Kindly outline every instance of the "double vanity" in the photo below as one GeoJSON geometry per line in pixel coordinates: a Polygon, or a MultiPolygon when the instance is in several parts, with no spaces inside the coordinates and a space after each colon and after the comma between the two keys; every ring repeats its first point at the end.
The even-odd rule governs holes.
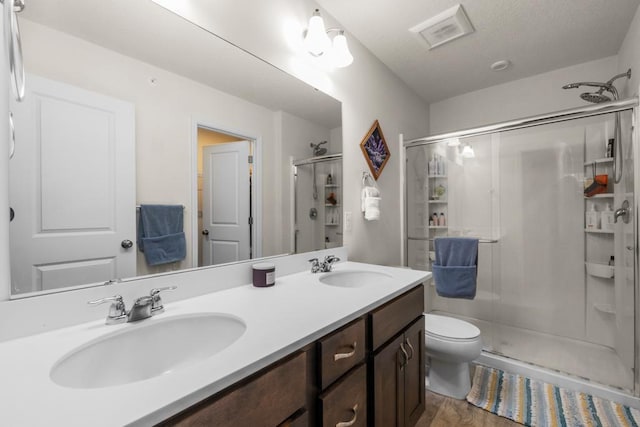
{"type": "MultiPolygon", "coordinates": [[[[413,425],[424,409],[424,323],[422,316],[424,301],[422,284],[430,273],[346,261],[335,264],[332,272],[312,274],[309,269],[277,277],[275,287],[257,288],[247,284],[194,297],[169,301],[164,306],[164,312],[140,321],[106,325],[103,319],[0,342],[0,395],[4,408],[0,413],[0,425],[85,425],[100,426],[129,425],[325,425],[353,426],[370,424],[391,425],[383,418],[391,416],[402,425],[413,425]]],[[[181,274],[172,276],[179,288],[181,274]]],[[[108,306],[94,308],[108,314],[108,306]]]]}

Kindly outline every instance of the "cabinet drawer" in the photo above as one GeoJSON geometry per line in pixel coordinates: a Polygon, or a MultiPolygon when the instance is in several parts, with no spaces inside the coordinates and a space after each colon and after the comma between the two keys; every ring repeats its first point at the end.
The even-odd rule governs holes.
{"type": "Polygon", "coordinates": [[[354,322],[318,341],[319,367],[320,389],[323,390],[345,373],[364,359],[365,353],[365,339],[366,339],[364,319],[359,319],[354,322]]]}
{"type": "Polygon", "coordinates": [[[423,313],[424,309],[424,286],[418,285],[417,287],[409,291],[370,313],[371,331],[371,347],[374,351],[404,328],[423,313]]]}
{"type": "Polygon", "coordinates": [[[320,396],[322,425],[324,427],[363,427],[367,425],[367,405],[366,370],[366,365],[362,364],[320,396]]]}
{"type": "Polygon", "coordinates": [[[233,390],[221,396],[215,395],[192,407],[177,416],[162,423],[161,425],[182,426],[186,427],[193,426],[277,426],[301,408],[305,407],[306,401],[306,387],[307,383],[306,364],[307,352],[302,352],[276,365],[269,367],[255,378],[233,390]]]}

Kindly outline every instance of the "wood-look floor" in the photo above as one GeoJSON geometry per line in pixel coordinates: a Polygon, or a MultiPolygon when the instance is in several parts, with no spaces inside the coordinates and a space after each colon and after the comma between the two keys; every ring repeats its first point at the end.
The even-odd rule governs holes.
{"type": "Polygon", "coordinates": [[[425,412],[416,425],[416,427],[518,427],[522,425],[511,420],[501,417],[479,408],[463,400],[457,400],[434,393],[426,390],[426,408],[425,412]]]}

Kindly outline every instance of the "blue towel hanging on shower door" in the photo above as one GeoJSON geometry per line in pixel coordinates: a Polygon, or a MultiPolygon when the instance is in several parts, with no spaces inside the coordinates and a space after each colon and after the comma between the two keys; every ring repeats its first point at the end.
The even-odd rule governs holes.
{"type": "Polygon", "coordinates": [[[183,206],[179,205],[141,205],[140,208],[138,226],[138,247],[144,253],[147,264],[151,266],[166,264],[182,260],[186,257],[186,240],[183,228],[183,206]]]}
{"type": "Polygon", "coordinates": [[[436,287],[437,294],[444,297],[455,298],[474,299],[476,294],[477,280],[478,239],[472,238],[457,238],[447,237],[445,238],[436,238],[434,242],[435,248],[435,260],[432,266],[432,272],[436,287]]]}

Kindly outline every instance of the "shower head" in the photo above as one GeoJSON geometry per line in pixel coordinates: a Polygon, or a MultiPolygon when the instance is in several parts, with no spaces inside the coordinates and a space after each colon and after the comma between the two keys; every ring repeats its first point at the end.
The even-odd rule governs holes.
{"type": "Polygon", "coordinates": [[[313,156],[320,156],[326,154],[327,150],[326,148],[322,148],[319,146],[327,143],[327,141],[323,141],[316,144],[310,143],[310,147],[312,148],[313,152],[313,156]]]}
{"type": "Polygon", "coordinates": [[[627,72],[619,74],[615,76],[605,83],[597,82],[577,82],[568,84],[561,87],[564,89],[574,89],[582,86],[586,86],[600,88],[594,92],[586,92],[581,94],[580,97],[587,102],[598,103],[607,102],[618,99],[618,93],[613,83],[616,80],[623,77],[630,78],[631,76],[631,69],[628,69],[627,72]],[[603,94],[604,91],[611,93],[611,97],[603,94]]]}
{"type": "Polygon", "coordinates": [[[580,98],[588,102],[594,103],[598,103],[607,102],[611,101],[611,98],[601,93],[601,91],[596,91],[598,92],[587,92],[580,94],[580,98]]]}

